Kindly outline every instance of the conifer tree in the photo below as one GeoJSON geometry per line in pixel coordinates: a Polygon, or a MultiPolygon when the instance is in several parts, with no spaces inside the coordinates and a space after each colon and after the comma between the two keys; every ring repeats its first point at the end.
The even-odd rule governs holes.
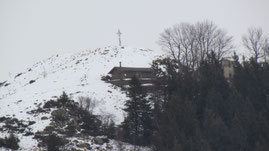
{"type": "Polygon", "coordinates": [[[133,77],[130,83],[130,87],[128,92],[128,96],[130,99],[126,101],[124,110],[127,114],[122,124],[122,127],[124,132],[124,136],[128,142],[132,143],[136,145],[148,145],[150,142],[151,137],[152,133],[152,109],[150,103],[146,98],[146,94],[144,92],[140,82],[139,81],[136,77],[133,77]]]}

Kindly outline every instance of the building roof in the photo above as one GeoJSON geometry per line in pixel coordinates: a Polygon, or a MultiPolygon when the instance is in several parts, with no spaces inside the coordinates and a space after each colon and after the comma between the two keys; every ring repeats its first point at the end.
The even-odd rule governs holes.
{"type": "Polygon", "coordinates": [[[113,72],[117,70],[120,71],[127,71],[142,72],[150,72],[154,71],[150,68],[144,68],[130,67],[115,67],[111,69],[108,74],[112,74],[113,72]]]}

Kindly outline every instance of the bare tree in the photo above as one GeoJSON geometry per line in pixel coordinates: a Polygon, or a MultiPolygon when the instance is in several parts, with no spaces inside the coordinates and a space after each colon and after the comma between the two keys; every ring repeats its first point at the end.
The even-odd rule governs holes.
{"type": "Polygon", "coordinates": [[[183,23],[175,25],[171,28],[166,29],[162,34],[161,32],[160,38],[158,42],[164,50],[168,51],[172,58],[176,60],[179,65],[183,65],[194,69],[199,66],[199,63],[208,57],[211,52],[214,52],[219,60],[224,56],[230,53],[233,47],[232,42],[232,37],[227,35],[227,34],[224,30],[218,29],[216,25],[208,21],[203,22],[199,22],[193,25],[188,23],[183,23]]]}
{"type": "Polygon", "coordinates": [[[91,113],[93,112],[93,111],[96,106],[96,102],[93,98],[92,100],[90,97],[79,96],[81,97],[78,97],[79,103],[79,107],[88,111],[91,113]]]}
{"type": "Polygon", "coordinates": [[[179,65],[191,65],[193,58],[191,57],[197,53],[193,53],[195,52],[194,45],[195,41],[194,30],[193,26],[187,23],[183,23],[175,25],[171,28],[166,29],[160,36],[159,43],[162,47],[165,50],[169,52],[173,59],[177,61],[179,65]]]}
{"type": "Polygon", "coordinates": [[[260,58],[264,58],[266,61],[266,57],[268,52],[268,37],[264,34],[262,29],[260,28],[255,28],[253,27],[248,29],[248,33],[242,37],[242,41],[244,46],[254,58],[257,63],[260,58]]]}
{"type": "Polygon", "coordinates": [[[218,28],[213,22],[206,21],[202,22],[199,22],[195,24],[195,33],[198,49],[200,53],[200,60],[203,60],[209,56],[211,52],[214,52],[215,53],[218,60],[219,60],[226,55],[228,55],[231,51],[233,49],[232,40],[232,36],[228,36],[226,31],[222,29],[218,29],[218,28]]]}

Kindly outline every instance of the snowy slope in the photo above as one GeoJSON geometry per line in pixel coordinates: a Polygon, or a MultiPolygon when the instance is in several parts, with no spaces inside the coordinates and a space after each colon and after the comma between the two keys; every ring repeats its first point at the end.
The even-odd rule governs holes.
{"type": "MultiPolygon", "coordinates": [[[[114,66],[118,66],[120,61],[124,67],[149,67],[152,60],[161,54],[160,52],[154,51],[147,49],[141,49],[126,47],[106,47],[93,50],[88,50],[73,54],[55,55],[45,60],[38,62],[26,71],[18,75],[7,80],[4,86],[0,87],[0,117],[3,116],[16,117],[17,119],[30,120],[36,121],[36,124],[31,126],[34,132],[41,130],[49,124],[50,120],[42,120],[39,116],[35,117],[32,115],[26,113],[34,109],[39,104],[43,105],[45,100],[53,99],[64,91],[76,101],[79,96],[88,96],[96,100],[97,105],[93,112],[94,114],[101,115],[113,115],[115,121],[118,125],[123,119],[123,111],[121,110],[126,99],[125,93],[112,85],[101,80],[101,76],[107,74],[114,66]]],[[[30,138],[24,137],[20,144],[22,146],[29,146],[32,142],[26,139],[30,138]]]]}

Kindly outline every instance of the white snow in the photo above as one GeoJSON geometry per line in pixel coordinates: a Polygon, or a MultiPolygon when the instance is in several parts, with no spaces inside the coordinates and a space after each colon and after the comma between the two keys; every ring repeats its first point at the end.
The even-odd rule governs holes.
{"type": "MultiPolygon", "coordinates": [[[[88,96],[96,100],[97,105],[93,111],[94,114],[101,115],[112,115],[116,124],[118,124],[123,121],[123,109],[124,101],[127,99],[125,93],[111,84],[105,82],[101,80],[101,76],[105,75],[115,66],[119,66],[119,62],[121,62],[123,67],[150,67],[152,60],[161,54],[161,52],[145,49],[140,49],[128,47],[110,47],[100,48],[93,50],[88,50],[77,53],[71,54],[55,55],[45,60],[38,62],[19,76],[15,78],[13,77],[7,80],[8,86],[4,86],[0,87],[0,116],[7,116],[11,117],[14,115],[17,119],[37,121],[32,127],[34,132],[44,129],[50,122],[50,120],[41,120],[41,116],[50,116],[48,115],[40,115],[35,117],[32,115],[25,113],[37,108],[38,103],[43,106],[45,100],[47,101],[61,95],[63,91],[64,91],[76,101],[79,96],[88,96]],[[28,83],[32,80],[36,80],[32,84],[28,83]]],[[[30,136],[26,137],[21,136],[22,140],[20,144],[24,150],[31,144],[36,144],[30,136]]]]}

